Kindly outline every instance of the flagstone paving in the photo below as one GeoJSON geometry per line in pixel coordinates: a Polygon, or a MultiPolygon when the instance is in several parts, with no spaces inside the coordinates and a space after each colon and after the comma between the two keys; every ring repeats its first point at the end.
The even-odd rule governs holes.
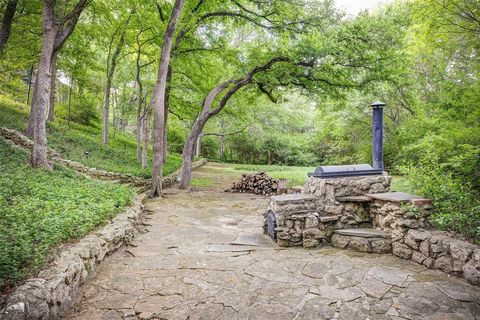
{"type": "Polygon", "coordinates": [[[225,193],[215,190],[187,192],[171,189],[165,198],[151,201],[146,204],[147,215],[144,222],[148,231],[137,235],[131,246],[109,258],[102,267],[96,277],[85,286],[77,308],[68,319],[308,319],[432,319],[459,320],[480,319],[480,289],[470,285],[465,281],[393,256],[361,253],[331,248],[310,251],[300,248],[279,248],[261,232],[262,214],[269,200],[254,195],[225,193]]]}

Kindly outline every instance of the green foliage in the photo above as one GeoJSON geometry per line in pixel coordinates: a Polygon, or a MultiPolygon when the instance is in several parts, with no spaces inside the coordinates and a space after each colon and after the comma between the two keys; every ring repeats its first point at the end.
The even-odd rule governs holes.
{"type": "MultiPolygon", "coordinates": [[[[70,108],[70,121],[83,125],[92,125],[96,123],[100,120],[98,113],[97,108],[95,97],[85,94],[74,100],[70,108]]],[[[55,114],[63,119],[68,121],[69,115],[69,110],[68,101],[63,103],[57,103],[55,113],[55,114]]]]}
{"type": "Polygon", "coordinates": [[[103,224],[113,217],[127,205],[133,198],[134,190],[125,186],[94,180],[77,175],[74,171],[58,165],[53,171],[39,170],[32,169],[28,163],[29,154],[25,151],[11,146],[0,138],[0,155],[2,160],[0,164],[0,222],[0,290],[13,284],[28,274],[34,272],[48,260],[49,251],[55,246],[64,242],[80,238],[97,226],[103,224]]]}
{"type": "MultiPolygon", "coordinates": [[[[59,118],[53,123],[49,123],[47,127],[48,135],[48,145],[62,154],[65,158],[78,161],[88,166],[115,172],[120,173],[129,173],[141,177],[151,177],[151,168],[146,169],[142,169],[139,165],[136,158],[136,142],[135,138],[132,134],[120,132],[113,129],[111,131],[111,140],[109,145],[104,145],[101,141],[102,131],[98,124],[87,126],[71,122],[69,127],[65,120],[59,118]],[[85,155],[85,150],[89,152],[88,159],[85,155]]],[[[0,126],[20,130],[24,130],[27,121],[26,106],[13,102],[0,94],[0,112],[2,115],[0,118],[0,126]]],[[[170,154],[165,165],[163,170],[165,175],[172,173],[181,166],[181,157],[176,154],[170,154]]]]}
{"type": "Polygon", "coordinates": [[[406,167],[405,171],[413,188],[422,194],[432,199],[436,210],[430,220],[439,228],[445,230],[453,230],[473,239],[480,244],[480,205],[479,194],[473,191],[471,185],[463,181],[462,177],[457,176],[442,167],[435,155],[427,153],[420,163],[406,167]]]}

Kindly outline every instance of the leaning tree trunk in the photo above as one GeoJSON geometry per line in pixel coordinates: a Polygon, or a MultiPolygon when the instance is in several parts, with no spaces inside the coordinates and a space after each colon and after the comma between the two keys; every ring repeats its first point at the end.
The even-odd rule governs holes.
{"type": "Polygon", "coordinates": [[[170,62],[173,38],[184,2],[184,0],[175,0],[171,16],[165,33],[160,60],[157,80],[152,97],[151,104],[151,108],[154,108],[154,128],[153,151],[152,188],[150,194],[151,197],[157,197],[161,195],[162,188],[163,152],[163,129],[165,118],[164,112],[165,110],[165,99],[166,85],[168,74],[168,69],[170,62]]]}
{"type": "Polygon", "coordinates": [[[51,168],[50,164],[48,163],[46,151],[47,147],[46,128],[46,111],[49,104],[50,97],[51,69],[52,56],[54,52],[55,32],[52,28],[44,28],[43,37],[42,49],[37,73],[36,88],[34,95],[33,106],[33,129],[33,138],[34,142],[31,159],[32,166],[36,168],[40,167],[51,168]]]}
{"type": "Polygon", "coordinates": [[[11,29],[12,24],[18,2],[18,0],[8,0],[8,2],[4,12],[2,24],[0,30],[0,55],[2,54],[7,42],[10,35],[11,29]]]}
{"type": "Polygon", "coordinates": [[[58,52],[55,52],[52,57],[51,66],[51,78],[50,93],[49,104],[47,121],[52,122],[50,121],[54,121],[55,117],[54,113],[55,103],[56,88],[56,84],[57,66],[56,68],[58,52]]]}

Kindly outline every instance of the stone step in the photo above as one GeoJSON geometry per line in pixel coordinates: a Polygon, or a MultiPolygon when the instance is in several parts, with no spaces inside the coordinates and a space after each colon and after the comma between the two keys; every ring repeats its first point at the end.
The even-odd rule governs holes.
{"type": "Polygon", "coordinates": [[[429,199],[426,199],[420,196],[406,193],[402,192],[386,192],[384,193],[380,193],[366,194],[366,196],[376,200],[380,200],[385,201],[397,203],[409,203],[417,205],[429,205],[433,202],[429,199]]]}
{"type": "Polygon", "coordinates": [[[377,230],[373,228],[352,228],[348,229],[338,229],[333,232],[336,234],[338,234],[346,236],[352,236],[364,238],[389,238],[389,236],[384,232],[380,230],[377,230]]]}
{"type": "Polygon", "coordinates": [[[335,230],[331,239],[331,243],[333,247],[371,253],[392,253],[392,242],[386,233],[372,228],[358,228],[356,229],[341,229],[335,230]]]}
{"type": "Polygon", "coordinates": [[[317,199],[314,196],[301,193],[298,193],[294,194],[289,194],[273,196],[270,197],[272,203],[279,204],[277,205],[295,204],[299,204],[307,202],[313,202],[317,199]]]}
{"type": "Polygon", "coordinates": [[[341,197],[336,197],[336,200],[340,202],[368,202],[372,201],[372,198],[365,196],[345,196],[341,197]]]}

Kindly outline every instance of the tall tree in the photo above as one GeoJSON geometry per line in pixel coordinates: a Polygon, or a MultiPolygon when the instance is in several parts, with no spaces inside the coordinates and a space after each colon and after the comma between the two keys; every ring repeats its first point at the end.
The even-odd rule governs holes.
{"type": "Polygon", "coordinates": [[[72,33],[82,12],[87,4],[87,0],[79,0],[70,12],[60,17],[55,14],[55,0],[44,0],[44,8],[42,22],[42,48],[38,68],[33,100],[30,117],[33,123],[33,137],[34,143],[32,153],[31,162],[33,167],[42,167],[51,168],[47,158],[46,113],[49,103],[50,97],[51,75],[52,60],[56,52],[60,50],[65,42],[72,33]]]}
{"type": "Polygon", "coordinates": [[[168,76],[168,71],[170,62],[173,39],[184,3],[184,0],[175,0],[170,19],[165,32],[161,53],[157,79],[150,104],[154,111],[153,155],[152,186],[150,193],[150,197],[157,197],[161,195],[162,188],[163,152],[163,142],[165,119],[165,100],[166,84],[168,76]]]}
{"type": "Polygon", "coordinates": [[[277,63],[290,61],[289,57],[277,57],[271,59],[264,65],[255,67],[242,78],[235,80],[229,80],[220,84],[210,91],[203,101],[202,109],[195,122],[185,144],[182,155],[182,172],[180,186],[181,189],[185,189],[189,186],[191,177],[191,169],[193,154],[195,150],[195,146],[201,142],[199,138],[205,125],[209,119],[221,112],[231,97],[238,91],[252,82],[255,75],[269,70],[277,63]],[[220,99],[217,105],[213,106],[215,100],[226,90],[227,90],[220,99]]]}
{"type": "Polygon", "coordinates": [[[15,14],[18,2],[18,0],[8,0],[7,4],[5,8],[2,24],[0,30],[0,55],[2,54],[5,47],[10,36],[12,23],[13,23],[13,19],[15,14]]]}
{"type": "Polygon", "coordinates": [[[125,38],[128,26],[131,18],[135,11],[136,10],[132,9],[122,28],[122,26],[119,26],[112,36],[110,42],[109,49],[109,53],[107,59],[107,80],[104,93],[103,120],[103,144],[109,144],[109,117],[110,97],[113,78],[115,71],[115,69],[125,42],[125,38]],[[113,54],[111,54],[111,50],[116,34],[120,29],[122,29],[119,40],[113,54]]]}

